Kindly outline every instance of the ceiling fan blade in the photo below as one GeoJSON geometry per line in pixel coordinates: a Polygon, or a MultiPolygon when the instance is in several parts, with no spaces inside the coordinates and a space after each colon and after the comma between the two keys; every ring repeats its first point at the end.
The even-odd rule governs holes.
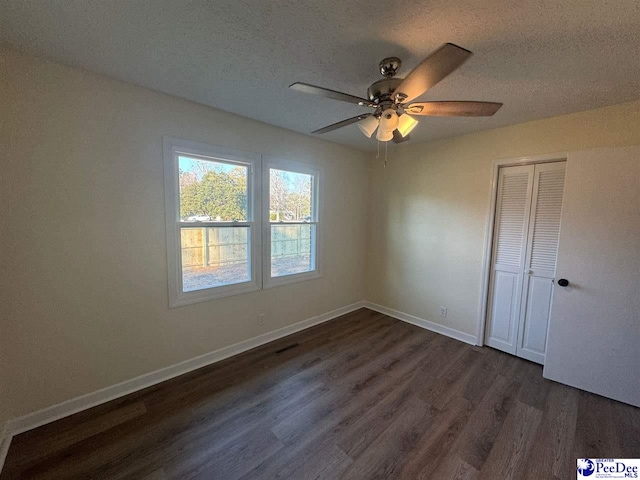
{"type": "Polygon", "coordinates": [[[363,114],[333,124],[323,128],[310,132],[313,134],[322,134],[350,125],[370,116],[372,114],[363,114]]]}
{"type": "Polygon", "coordinates": [[[297,82],[292,84],[289,88],[305,93],[310,94],[319,95],[324,97],[359,105],[364,106],[374,107],[378,106],[373,102],[369,100],[348,94],[304,83],[297,82]]]}
{"type": "Polygon", "coordinates": [[[463,116],[467,117],[486,116],[492,116],[502,107],[503,103],[468,101],[437,101],[433,102],[421,102],[413,103],[405,107],[405,112],[412,115],[425,116],[463,116]]]}
{"type": "Polygon", "coordinates": [[[465,62],[473,53],[452,43],[447,43],[425,58],[417,67],[412,70],[395,90],[395,95],[398,102],[402,103],[409,102],[421,95],[451,73],[465,62]]]}
{"type": "Polygon", "coordinates": [[[410,139],[409,135],[403,137],[397,129],[393,131],[393,142],[397,144],[397,143],[401,143],[409,140],[410,139]]]}

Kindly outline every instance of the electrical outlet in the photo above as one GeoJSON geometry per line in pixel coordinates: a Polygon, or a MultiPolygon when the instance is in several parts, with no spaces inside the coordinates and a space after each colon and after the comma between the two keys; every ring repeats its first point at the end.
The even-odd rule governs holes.
{"type": "Polygon", "coordinates": [[[266,314],[262,313],[258,315],[258,325],[260,326],[264,326],[265,324],[265,315],[266,314]]]}
{"type": "Polygon", "coordinates": [[[443,318],[446,318],[447,316],[447,307],[441,306],[439,308],[439,316],[443,318]]]}

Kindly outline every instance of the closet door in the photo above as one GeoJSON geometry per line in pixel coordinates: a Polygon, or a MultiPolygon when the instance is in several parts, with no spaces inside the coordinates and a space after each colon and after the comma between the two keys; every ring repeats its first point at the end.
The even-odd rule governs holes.
{"type": "Polygon", "coordinates": [[[547,336],[557,257],[565,175],[565,162],[535,165],[532,197],[525,262],[522,298],[516,355],[544,365],[547,336]]]}
{"type": "Polygon", "coordinates": [[[499,172],[494,229],[494,241],[492,254],[486,339],[485,344],[516,355],[519,320],[521,315],[521,301],[530,213],[533,184],[534,165],[501,168],[499,172]]]}

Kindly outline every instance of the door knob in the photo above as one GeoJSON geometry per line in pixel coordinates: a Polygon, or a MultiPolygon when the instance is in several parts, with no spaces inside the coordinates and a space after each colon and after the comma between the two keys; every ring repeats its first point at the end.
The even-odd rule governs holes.
{"type": "Polygon", "coordinates": [[[559,279],[558,281],[558,285],[562,287],[567,287],[569,285],[569,281],[566,279],[559,279]]]}

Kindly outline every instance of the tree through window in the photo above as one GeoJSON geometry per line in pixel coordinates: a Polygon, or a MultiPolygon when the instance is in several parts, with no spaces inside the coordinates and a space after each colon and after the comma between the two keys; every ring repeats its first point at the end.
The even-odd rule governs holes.
{"type": "Polygon", "coordinates": [[[177,306],[320,277],[318,247],[320,170],[309,164],[262,158],[259,154],[237,151],[164,136],[165,167],[165,190],[170,306],[177,306]]]}

